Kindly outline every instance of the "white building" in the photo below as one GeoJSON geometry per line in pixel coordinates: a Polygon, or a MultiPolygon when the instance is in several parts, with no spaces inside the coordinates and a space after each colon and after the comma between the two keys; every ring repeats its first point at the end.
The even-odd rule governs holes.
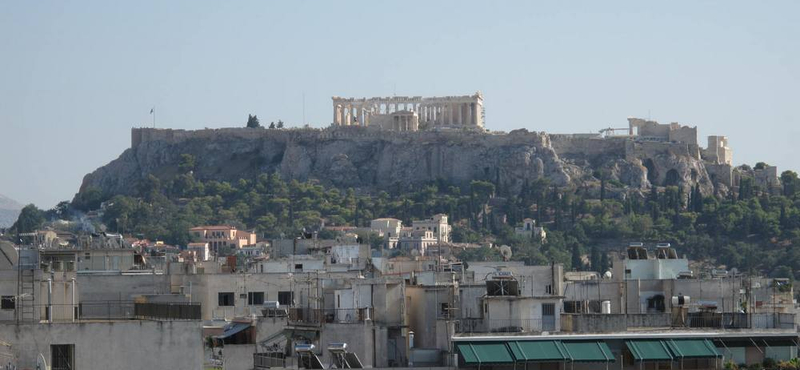
{"type": "Polygon", "coordinates": [[[448,216],[445,214],[436,214],[432,218],[424,220],[416,220],[412,222],[412,231],[431,231],[438,243],[449,243],[451,230],[450,226],[448,223],[448,216]]]}
{"type": "Polygon", "coordinates": [[[370,226],[371,231],[377,233],[379,236],[384,237],[386,244],[389,249],[394,249],[397,245],[402,228],[402,221],[394,218],[379,218],[371,221],[370,226]]]}
{"type": "Polygon", "coordinates": [[[197,261],[208,261],[211,255],[208,242],[199,242],[197,243],[189,243],[187,246],[187,250],[193,252],[197,261]]]}
{"type": "Polygon", "coordinates": [[[546,232],[543,227],[536,227],[535,220],[528,218],[524,218],[522,227],[515,227],[515,234],[521,236],[528,238],[536,237],[540,242],[544,242],[546,239],[546,232]]]}

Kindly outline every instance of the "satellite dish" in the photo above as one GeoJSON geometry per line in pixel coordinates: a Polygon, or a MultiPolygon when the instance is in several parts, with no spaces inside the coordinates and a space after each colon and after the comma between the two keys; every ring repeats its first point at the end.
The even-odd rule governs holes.
{"type": "Polygon", "coordinates": [[[499,248],[499,251],[505,261],[509,261],[512,255],[512,251],[510,247],[506,245],[504,245],[499,248]]]}
{"type": "Polygon", "coordinates": [[[420,256],[420,254],[419,250],[415,249],[412,249],[410,253],[412,256],[417,257],[415,256],[420,256]]]}
{"type": "Polygon", "coordinates": [[[50,369],[47,364],[45,357],[40,353],[38,357],[37,358],[36,369],[39,370],[50,370],[50,369]]]}

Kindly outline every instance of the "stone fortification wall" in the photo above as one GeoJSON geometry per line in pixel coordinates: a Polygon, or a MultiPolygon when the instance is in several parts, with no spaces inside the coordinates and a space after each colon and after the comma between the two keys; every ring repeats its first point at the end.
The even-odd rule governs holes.
{"type": "Polygon", "coordinates": [[[132,130],[132,146],[117,159],[86,176],[81,188],[96,187],[109,194],[135,194],[136,184],[151,174],[168,181],[178,175],[181,154],[190,154],[196,158],[195,179],[235,181],[241,178],[255,178],[260,174],[277,172],[288,180],[316,179],[327,185],[371,189],[402,189],[440,179],[459,185],[468,185],[471,180],[499,181],[503,187],[519,189],[524,182],[546,177],[555,185],[567,185],[570,180],[552,148],[547,134],[519,130],[506,134],[492,134],[467,130],[399,132],[389,132],[367,127],[352,126],[321,129],[255,129],[241,128],[186,130],[141,128],[132,130]]]}
{"type": "Polygon", "coordinates": [[[624,158],[626,153],[626,148],[625,144],[627,140],[623,138],[591,138],[571,135],[555,134],[550,134],[550,139],[553,149],[562,157],[587,157],[585,158],[614,156],[624,158]]]}
{"type": "Polygon", "coordinates": [[[214,140],[223,138],[237,140],[256,140],[265,139],[283,142],[311,140],[379,140],[396,143],[406,143],[410,141],[424,143],[438,142],[444,140],[456,143],[473,143],[477,141],[483,141],[497,145],[525,145],[550,146],[549,136],[544,133],[515,130],[508,134],[493,134],[471,130],[387,132],[376,128],[357,126],[348,126],[344,127],[331,127],[323,129],[309,128],[274,129],[232,128],[205,129],[197,130],[142,128],[132,128],[131,148],[135,149],[143,144],[154,142],[161,142],[167,144],[178,144],[194,140],[214,140]]]}

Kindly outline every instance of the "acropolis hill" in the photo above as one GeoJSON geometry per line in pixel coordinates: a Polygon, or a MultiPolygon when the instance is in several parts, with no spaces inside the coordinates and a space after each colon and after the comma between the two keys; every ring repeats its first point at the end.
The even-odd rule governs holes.
{"type": "MultiPolygon", "coordinates": [[[[615,189],[609,196],[646,190],[653,186],[677,185],[687,188],[697,185],[704,194],[725,194],[738,182],[738,173],[732,166],[731,151],[724,136],[711,136],[705,149],[698,144],[697,129],[676,123],[664,124],[630,117],[625,129],[605,129],[595,134],[550,134],[522,129],[506,133],[488,131],[484,128],[482,94],[468,96],[435,98],[407,97],[373,98],[333,98],[333,124],[325,129],[305,128],[275,129],[253,128],[235,128],[187,130],[132,128],[132,146],[117,159],[85,176],[81,189],[96,187],[109,194],[134,194],[139,181],[151,174],[167,181],[177,174],[181,154],[192,154],[196,159],[194,177],[204,180],[236,181],[241,178],[254,178],[260,174],[278,172],[286,179],[315,179],[326,185],[364,190],[399,190],[441,179],[461,186],[473,180],[487,180],[513,192],[520,189],[525,182],[546,178],[555,186],[575,186],[590,192],[599,191],[598,173],[604,173],[607,180],[624,184],[624,189],[615,189]]],[[[754,175],[770,184],[775,167],[770,167],[754,175]]]]}

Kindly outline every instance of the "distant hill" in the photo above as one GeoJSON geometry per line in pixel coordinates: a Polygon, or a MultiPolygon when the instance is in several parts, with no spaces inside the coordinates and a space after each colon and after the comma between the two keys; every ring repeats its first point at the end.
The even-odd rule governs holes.
{"type": "Polygon", "coordinates": [[[0,227],[10,227],[16,220],[18,216],[20,211],[24,206],[18,202],[1,194],[0,195],[0,227]]]}

